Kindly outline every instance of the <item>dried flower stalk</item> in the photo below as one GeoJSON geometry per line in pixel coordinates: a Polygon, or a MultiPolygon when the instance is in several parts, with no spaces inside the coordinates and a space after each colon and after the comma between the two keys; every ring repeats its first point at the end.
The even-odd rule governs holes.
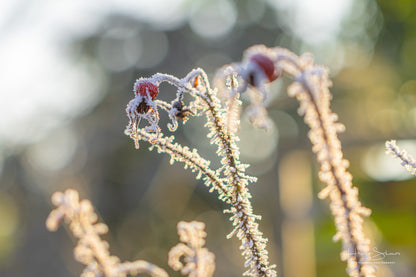
{"type": "Polygon", "coordinates": [[[412,156],[404,149],[400,149],[397,145],[395,140],[389,140],[391,141],[386,141],[386,153],[390,154],[395,158],[400,160],[401,162],[401,166],[407,169],[412,175],[416,175],[416,162],[412,156]]]}
{"type": "Polygon", "coordinates": [[[203,247],[205,243],[206,232],[204,231],[205,225],[204,223],[195,221],[187,223],[182,221],[178,223],[177,228],[178,234],[182,243],[180,243],[173,247],[169,252],[169,258],[168,262],[170,267],[177,271],[180,270],[183,275],[187,275],[190,277],[211,277],[215,270],[215,255],[203,247]],[[180,261],[183,256],[184,258],[184,264],[180,261]]]}
{"type": "Polygon", "coordinates": [[[77,191],[69,189],[63,193],[57,192],[52,195],[52,202],[57,208],[51,212],[46,221],[46,228],[51,231],[56,231],[62,221],[66,221],[69,225],[71,231],[75,237],[79,239],[77,245],[74,250],[75,259],[86,266],[81,275],[87,277],[95,276],[118,277],[128,276],[126,274],[135,275],[140,273],[144,273],[154,277],[168,277],[166,271],[148,262],[140,260],[121,263],[119,259],[115,256],[110,256],[108,243],[99,237],[108,232],[108,227],[103,223],[97,223],[98,218],[94,211],[90,201],[86,200],[79,201],[79,196],[77,191]]]}

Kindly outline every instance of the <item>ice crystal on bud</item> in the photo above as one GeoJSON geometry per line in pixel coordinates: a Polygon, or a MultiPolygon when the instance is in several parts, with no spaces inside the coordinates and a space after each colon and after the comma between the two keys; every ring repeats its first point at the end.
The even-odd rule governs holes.
{"type": "MultiPolygon", "coordinates": [[[[155,133],[154,137],[152,141],[156,140],[160,134],[159,119],[159,115],[155,103],[148,98],[147,97],[143,97],[139,94],[132,100],[128,104],[126,110],[127,115],[129,118],[129,124],[126,129],[125,133],[129,135],[136,136],[138,129],[140,129],[139,125],[142,119],[145,119],[150,125],[145,127],[146,131],[155,133]]],[[[137,139],[135,139],[135,147],[139,149],[139,144],[137,139]]]]}
{"type": "Polygon", "coordinates": [[[185,123],[188,118],[189,115],[193,115],[193,113],[190,108],[185,107],[184,103],[180,100],[175,100],[171,106],[170,110],[169,111],[169,116],[173,122],[168,124],[168,127],[170,131],[174,131],[177,129],[178,125],[178,119],[182,120],[185,123]]]}
{"type": "MultiPolygon", "coordinates": [[[[142,78],[137,80],[134,86],[135,98],[131,100],[128,104],[126,108],[126,113],[129,119],[129,123],[127,127],[125,133],[134,136],[139,128],[139,125],[142,119],[145,119],[150,125],[145,127],[145,130],[151,132],[155,133],[153,140],[156,140],[160,134],[159,119],[159,115],[157,107],[156,102],[153,101],[157,95],[159,91],[157,83],[148,79],[142,78]]],[[[139,148],[138,140],[135,140],[135,147],[139,148]]]]}
{"type": "Polygon", "coordinates": [[[169,258],[168,262],[170,267],[177,271],[180,270],[183,275],[187,275],[190,277],[211,277],[215,270],[215,255],[203,247],[205,243],[206,232],[204,231],[205,227],[204,223],[195,221],[187,223],[189,222],[180,221],[177,225],[178,234],[182,243],[180,243],[173,247],[169,252],[169,258]],[[181,262],[181,258],[183,258],[184,263],[181,262]]]}
{"type": "Polygon", "coordinates": [[[168,277],[168,274],[162,269],[145,261],[138,260],[134,262],[129,262],[121,263],[117,257],[110,255],[108,242],[102,240],[99,236],[108,232],[108,227],[103,223],[97,223],[97,217],[89,200],[85,200],[79,201],[79,196],[77,191],[69,189],[63,193],[58,191],[52,195],[52,203],[58,207],[51,212],[46,221],[47,228],[51,231],[56,231],[60,223],[64,220],[69,224],[70,229],[74,236],[79,240],[74,250],[74,255],[75,259],[86,266],[81,275],[85,277],[90,276],[123,277],[133,274],[142,273],[146,273],[156,277],[168,277]]]}

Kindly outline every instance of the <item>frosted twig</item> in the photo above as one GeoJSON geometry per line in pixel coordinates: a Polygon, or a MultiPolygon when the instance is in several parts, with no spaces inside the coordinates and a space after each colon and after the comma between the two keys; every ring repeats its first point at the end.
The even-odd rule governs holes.
{"type": "Polygon", "coordinates": [[[340,258],[348,263],[347,271],[350,276],[374,276],[374,267],[368,264],[369,254],[369,240],[364,237],[362,226],[363,220],[361,216],[368,216],[372,211],[364,207],[358,199],[358,189],[353,187],[351,174],[347,170],[349,163],[343,156],[341,145],[336,132],[344,131],[345,127],[337,122],[337,115],[331,111],[330,106],[331,94],[329,90],[331,84],[326,67],[313,65],[312,55],[307,54],[294,61],[294,55],[288,53],[286,49],[276,48],[272,50],[276,53],[276,66],[281,68],[287,73],[294,73],[294,82],[288,89],[289,95],[297,98],[300,103],[299,114],[304,115],[304,119],[311,129],[308,135],[313,145],[313,149],[321,166],[319,178],[328,185],[317,195],[322,199],[329,196],[331,202],[330,207],[335,219],[335,223],[337,230],[334,240],[343,240],[343,250],[340,258]]]}
{"type": "Polygon", "coordinates": [[[403,150],[398,147],[395,140],[389,140],[391,141],[386,141],[386,153],[390,154],[395,158],[400,160],[401,162],[401,166],[407,169],[412,175],[416,175],[416,163],[413,157],[404,149],[403,150]]]}
{"type": "Polygon", "coordinates": [[[208,81],[205,74],[206,92],[208,97],[205,101],[208,107],[208,113],[206,113],[207,121],[206,125],[211,131],[208,135],[211,139],[211,143],[215,143],[218,147],[217,154],[222,158],[221,162],[224,166],[224,173],[227,179],[227,183],[231,186],[233,192],[232,207],[227,212],[232,214],[231,219],[235,228],[227,237],[230,238],[235,234],[241,241],[241,248],[245,257],[246,261],[245,265],[251,268],[244,274],[255,276],[275,276],[274,265],[269,266],[267,249],[265,249],[267,240],[262,237],[262,233],[258,229],[258,225],[255,221],[261,218],[253,214],[250,200],[251,196],[247,188],[248,183],[256,181],[255,178],[248,176],[244,173],[247,165],[239,163],[239,151],[236,145],[237,137],[233,132],[228,132],[225,128],[225,111],[221,108],[220,103],[214,92],[209,86],[208,81]]]}
{"type": "MultiPolygon", "coordinates": [[[[211,186],[210,191],[211,193],[214,189],[218,191],[220,199],[228,203],[232,199],[226,187],[225,187],[223,179],[219,178],[218,173],[209,168],[210,162],[201,157],[196,149],[190,150],[187,146],[184,147],[179,144],[174,142],[174,137],[166,137],[162,134],[158,140],[154,141],[150,149],[157,148],[158,153],[168,153],[171,157],[170,163],[172,164],[176,161],[182,162],[185,164],[185,168],[189,167],[193,172],[197,172],[197,180],[203,176],[205,183],[208,187],[211,186]]],[[[135,140],[141,140],[151,142],[152,140],[152,135],[141,128],[134,134],[129,135],[135,140]]]]}

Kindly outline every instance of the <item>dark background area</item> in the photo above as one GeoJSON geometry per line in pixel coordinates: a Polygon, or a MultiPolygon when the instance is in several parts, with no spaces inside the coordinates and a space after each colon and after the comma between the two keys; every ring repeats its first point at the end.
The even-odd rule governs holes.
{"type": "MultiPolygon", "coordinates": [[[[181,164],[170,165],[168,156],[149,151],[146,142],[136,151],[133,142],[123,133],[128,120],[125,114],[125,106],[133,96],[132,90],[135,79],[161,72],[181,77],[196,67],[204,68],[211,79],[216,69],[227,63],[239,61],[244,50],[255,44],[286,47],[298,54],[306,51],[314,53],[316,62],[328,65],[334,82],[332,108],[346,128],[340,139],[363,204],[374,211],[365,222],[365,231],[379,251],[401,254],[379,262],[377,276],[416,276],[416,183],[410,174],[400,167],[399,162],[384,153],[384,140],[394,139],[411,153],[416,154],[416,2],[410,0],[276,1],[245,0],[229,1],[109,1],[38,1],[4,1],[0,18],[0,276],[78,276],[83,267],[74,260],[72,251],[75,241],[65,227],[52,234],[45,229],[45,219],[52,208],[50,197],[55,191],[73,188],[80,191],[81,197],[90,199],[102,221],[109,225],[110,233],[104,237],[110,244],[111,253],[123,260],[143,259],[165,268],[171,276],[181,276],[167,267],[167,253],[178,241],[175,224],[180,221],[200,220],[207,224],[207,246],[216,256],[216,276],[241,276],[244,270],[237,239],[225,239],[232,227],[222,210],[227,207],[181,164]]],[[[345,276],[346,264],[338,259],[342,244],[331,242],[335,231],[327,200],[321,201],[316,196],[322,186],[317,177],[317,167],[307,136],[307,128],[297,113],[297,102],[286,95],[288,80],[279,80],[269,87],[274,98],[268,110],[276,125],[269,133],[253,129],[243,116],[240,136],[241,160],[252,165],[247,171],[260,180],[250,187],[255,214],[263,215],[259,227],[269,239],[268,247],[271,262],[277,265],[278,276],[345,276]],[[303,189],[290,185],[299,181],[303,189]]],[[[218,165],[214,148],[210,146],[201,119],[192,119],[175,133],[179,141],[198,149],[201,154],[218,165]]],[[[162,85],[159,97],[170,101],[176,91],[162,85]]],[[[166,134],[167,115],[162,115],[162,125],[166,134]]]]}

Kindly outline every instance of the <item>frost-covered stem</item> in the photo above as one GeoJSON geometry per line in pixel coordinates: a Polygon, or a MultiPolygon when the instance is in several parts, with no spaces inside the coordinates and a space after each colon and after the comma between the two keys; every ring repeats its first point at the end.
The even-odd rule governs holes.
{"type": "Polygon", "coordinates": [[[330,100],[332,96],[329,91],[330,81],[324,68],[313,65],[309,57],[293,59],[293,54],[288,55],[287,49],[280,52],[277,47],[277,64],[287,73],[294,75],[294,82],[289,88],[289,95],[297,98],[300,103],[300,113],[304,115],[305,121],[310,127],[309,137],[313,145],[313,149],[321,166],[321,170],[319,174],[320,179],[328,185],[320,192],[319,197],[324,198],[329,197],[331,201],[330,207],[335,219],[335,223],[337,230],[334,240],[342,239],[343,247],[340,258],[348,262],[348,275],[357,277],[374,276],[374,267],[367,263],[369,256],[369,240],[364,237],[362,226],[363,220],[361,216],[366,216],[370,215],[370,210],[363,207],[358,199],[358,189],[352,185],[352,175],[347,171],[348,161],[344,159],[337,133],[344,129],[343,125],[336,122],[338,116],[330,110],[330,100]],[[279,59],[283,62],[279,65],[279,59]]]}
{"type": "MultiPolygon", "coordinates": [[[[337,169],[338,165],[335,163],[331,157],[328,157],[328,161],[330,168],[329,172],[334,179],[334,183],[340,194],[342,202],[342,206],[345,210],[345,214],[343,219],[346,220],[348,238],[343,238],[345,244],[350,244],[348,250],[349,252],[351,247],[354,251],[347,254],[352,256],[352,259],[356,259],[356,266],[355,268],[359,276],[369,276],[363,272],[363,261],[365,261],[369,258],[367,253],[363,253],[359,250],[358,245],[360,239],[356,238],[354,234],[355,225],[354,221],[355,221],[353,212],[355,208],[348,200],[348,194],[347,190],[351,188],[344,188],[342,179],[346,177],[341,175],[345,174],[344,169],[337,169]]],[[[323,117],[320,112],[316,102],[312,101],[313,105],[316,110],[319,125],[323,132],[322,133],[327,148],[331,150],[327,151],[332,153],[334,148],[333,144],[338,144],[338,141],[331,141],[329,138],[329,132],[325,125],[323,121],[323,117]]],[[[303,84],[304,88],[309,94],[312,99],[312,92],[306,84],[303,84]]],[[[353,271],[349,275],[354,276],[353,271]]]]}
{"type": "Polygon", "coordinates": [[[93,225],[92,225],[86,220],[80,220],[81,231],[80,238],[83,238],[89,242],[88,244],[91,250],[94,254],[95,258],[97,262],[102,268],[103,272],[105,276],[115,276],[114,272],[116,271],[117,264],[110,263],[111,258],[105,244],[100,238],[94,229],[93,225]]]}
{"type": "Polygon", "coordinates": [[[391,140],[386,142],[386,152],[390,154],[395,158],[400,160],[401,162],[401,166],[405,167],[412,175],[416,175],[416,163],[413,157],[407,153],[407,152],[404,148],[403,150],[398,147],[395,140],[391,140]]]}
{"type": "Polygon", "coordinates": [[[234,214],[231,219],[235,228],[228,238],[237,233],[237,236],[242,242],[241,248],[246,259],[246,266],[250,266],[250,269],[245,273],[254,276],[275,276],[276,272],[272,270],[273,266],[269,266],[267,251],[265,249],[265,244],[267,240],[262,237],[262,233],[258,229],[258,225],[255,220],[261,218],[252,214],[252,208],[250,200],[251,196],[246,187],[249,181],[254,181],[243,173],[245,166],[238,161],[238,151],[235,143],[236,139],[232,133],[226,131],[224,124],[220,115],[221,111],[217,108],[219,101],[211,89],[205,75],[202,75],[206,88],[206,95],[203,99],[208,108],[209,113],[207,113],[208,125],[212,131],[210,134],[212,140],[218,147],[217,153],[223,157],[222,163],[225,165],[225,174],[228,175],[228,185],[233,187],[234,194],[231,201],[232,208],[229,212],[234,214]]]}
{"type": "MultiPolygon", "coordinates": [[[[195,151],[190,151],[187,147],[183,147],[176,143],[173,143],[173,137],[167,138],[163,136],[157,140],[152,142],[152,148],[156,147],[159,153],[168,153],[171,157],[171,164],[175,161],[183,162],[193,170],[198,171],[198,179],[201,175],[205,175],[205,182],[207,186],[212,185],[211,190],[216,189],[219,193],[220,199],[224,200],[227,204],[232,199],[227,189],[223,186],[223,181],[214,171],[209,168],[209,161],[204,159],[195,151]]],[[[145,130],[139,129],[135,135],[140,140],[151,141],[153,137],[152,138],[152,134],[147,133],[145,130]]]]}
{"type": "Polygon", "coordinates": [[[136,260],[138,261],[130,262],[125,262],[121,264],[118,265],[117,270],[119,274],[122,274],[129,273],[132,275],[143,274],[147,274],[153,277],[169,277],[165,270],[162,269],[149,262],[141,260],[136,260]]]}
{"type": "Polygon", "coordinates": [[[100,273],[106,276],[114,276],[118,260],[116,257],[110,256],[107,243],[100,239],[100,234],[106,233],[108,229],[106,225],[96,223],[97,217],[93,210],[91,203],[87,200],[79,201],[78,192],[74,190],[68,189],[64,193],[58,192],[54,193],[52,197],[52,202],[57,208],[50,213],[46,222],[47,228],[51,231],[56,231],[61,221],[65,219],[70,224],[70,228],[75,237],[79,239],[77,246],[74,250],[75,258],[80,262],[88,266],[93,265],[97,274],[100,273]]]}

